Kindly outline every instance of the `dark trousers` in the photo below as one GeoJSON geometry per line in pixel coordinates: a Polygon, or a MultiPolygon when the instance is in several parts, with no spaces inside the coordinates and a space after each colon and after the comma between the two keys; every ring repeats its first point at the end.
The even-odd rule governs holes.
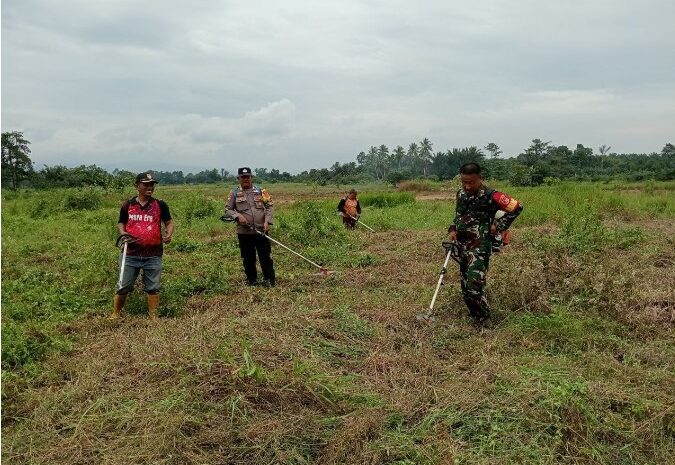
{"type": "Polygon", "coordinates": [[[342,217],[343,221],[343,225],[348,229],[354,229],[356,226],[357,221],[354,219],[350,217],[346,217],[344,216],[342,217]]]}
{"type": "Polygon", "coordinates": [[[273,284],[275,283],[275,273],[271,256],[271,244],[268,239],[256,233],[257,234],[238,234],[238,240],[245,273],[249,284],[253,284],[257,281],[256,252],[257,251],[264,279],[273,284]]]}

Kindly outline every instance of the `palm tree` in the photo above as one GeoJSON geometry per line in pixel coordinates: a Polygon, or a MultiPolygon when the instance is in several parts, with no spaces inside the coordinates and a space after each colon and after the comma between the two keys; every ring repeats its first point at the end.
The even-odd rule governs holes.
{"type": "Polygon", "coordinates": [[[403,158],[405,157],[405,151],[403,147],[399,145],[398,145],[392,154],[392,160],[393,162],[399,170],[401,169],[402,165],[403,158]]]}
{"type": "Polygon", "coordinates": [[[375,146],[371,146],[367,154],[368,163],[369,167],[372,171],[375,176],[375,177],[379,179],[378,173],[377,160],[378,154],[378,150],[375,146]]]}
{"type": "Polygon", "coordinates": [[[409,147],[406,155],[407,161],[407,162],[413,171],[414,172],[415,171],[419,150],[418,145],[414,142],[409,145],[409,147]]]}
{"type": "Polygon", "coordinates": [[[377,164],[378,170],[381,174],[381,179],[384,179],[386,176],[386,171],[389,159],[389,150],[386,145],[382,144],[377,151],[377,164]]]}
{"type": "Polygon", "coordinates": [[[427,137],[421,141],[420,145],[419,158],[423,166],[423,172],[425,177],[427,174],[427,166],[432,160],[432,155],[433,153],[432,148],[432,144],[427,137]]]}
{"type": "Polygon", "coordinates": [[[606,146],[608,145],[604,144],[600,146],[599,145],[598,150],[601,156],[601,171],[604,167],[604,158],[611,148],[611,146],[606,146]]]}
{"type": "Polygon", "coordinates": [[[367,157],[365,152],[361,151],[357,156],[357,163],[361,166],[365,166],[367,163],[367,157]]]}

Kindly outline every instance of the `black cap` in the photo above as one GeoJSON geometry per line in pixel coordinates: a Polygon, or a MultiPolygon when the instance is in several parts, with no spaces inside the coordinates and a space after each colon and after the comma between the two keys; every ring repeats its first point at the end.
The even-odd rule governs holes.
{"type": "Polygon", "coordinates": [[[153,176],[152,172],[148,171],[148,172],[139,173],[136,177],[136,184],[141,183],[157,183],[157,182],[153,177],[153,176]]]}
{"type": "Polygon", "coordinates": [[[238,168],[238,176],[245,175],[247,175],[251,176],[252,174],[252,172],[250,168],[248,167],[242,167],[238,168]]]}

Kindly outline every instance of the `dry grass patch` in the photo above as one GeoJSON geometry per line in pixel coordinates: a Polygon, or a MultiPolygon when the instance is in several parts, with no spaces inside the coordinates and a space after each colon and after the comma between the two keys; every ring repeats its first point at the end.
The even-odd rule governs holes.
{"type": "Polygon", "coordinates": [[[129,316],[119,326],[93,316],[69,325],[78,339],[77,350],[45,359],[37,376],[6,381],[3,387],[3,459],[8,463],[218,463],[425,464],[598,463],[666,463],[675,451],[673,369],[672,280],[656,257],[673,258],[668,243],[661,240],[668,226],[661,224],[646,233],[641,245],[577,253],[546,241],[559,231],[552,226],[521,228],[514,244],[492,259],[489,290],[499,327],[483,334],[469,324],[455,273],[449,275],[438,301],[438,322],[430,327],[417,322],[413,316],[428,305],[443,257],[438,231],[393,231],[366,236],[361,250],[374,258],[368,266],[346,265],[337,276],[324,279],[303,268],[291,278],[280,272],[280,286],[274,289],[232,287],[226,295],[198,295],[190,298],[179,316],[150,325],[143,317],[129,316]]]}

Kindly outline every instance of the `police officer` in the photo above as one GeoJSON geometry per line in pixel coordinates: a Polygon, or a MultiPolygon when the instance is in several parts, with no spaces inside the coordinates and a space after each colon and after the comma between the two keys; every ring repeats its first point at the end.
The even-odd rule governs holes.
{"type": "Polygon", "coordinates": [[[238,177],[239,187],[232,189],[228,197],[225,210],[226,215],[237,222],[237,231],[240,250],[248,285],[257,285],[256,250],[259,258],[264,280],[263,284],[268,287],[275,286],[275,273],[271,256],[271,244],[268,239],[256,231],[260,231],[266,234],[273,221],[273,205],[271,197],[267,190],[254,185],[250,167],[243,167],[238,169],[238,177]]]}
{"type": "Polygon", "coordinates": [[[462,251],[460,267],[462,294],[471,316],[477,325],[484,327],[491,327],[490,310],[485,293],[486,279],[493,242],[497,236],[502,236],[504,242],[508,243],[508,228],[524,208],[519,201],[501,192],[491,189],[483,184],[480,165],[474,163],[466,163],[460,169],[462,187],[456,194],[456,215],[448,230],[450,240],[458,242],[462,251]],[[496,220],[495,216],[498,211],[504,211],[503,215],[496,220]]]}

